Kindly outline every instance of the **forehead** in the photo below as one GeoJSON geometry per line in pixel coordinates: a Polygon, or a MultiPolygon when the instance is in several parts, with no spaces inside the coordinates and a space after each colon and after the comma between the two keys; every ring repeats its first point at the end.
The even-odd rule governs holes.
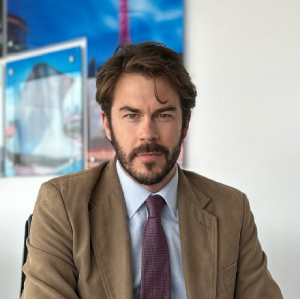
{"type": "Polygon", "coordinates": [[[172,105],[180,105],[179,100],[179,96],[169,81],[169,80],[163,77],[147,77],[143,75],[133,73],[135,74],[122,74],[118,80],[115,87],[113,95],[112,103],[112,107],[127,104],[142,106],[143,105],[153,105],[157,106],[172,105]],[[157,96],[159,100],[164,103],[161,103],[157,100],[157,96]]]}

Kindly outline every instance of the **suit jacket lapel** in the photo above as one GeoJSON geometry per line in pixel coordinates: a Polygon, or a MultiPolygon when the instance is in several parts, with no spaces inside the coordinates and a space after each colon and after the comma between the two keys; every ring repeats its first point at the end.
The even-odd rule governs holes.
{"type": "Polygon", "coordinates": [[[116,159],[113,159],[104,169],[93,191],[91,199],[90,221],[92,246],[96,257],[97,262],[106,292],[108,298],[115,299],[123,298],[126,299],[131,299],[133,294],[132,287],[131,259],[130,252],[130,238],[127,220],[127,214],[122,189],[119,182],[116,170],[116,159]]]}
{"type": "Polygon", "coordinates": [[[203,209],[205,205],[209,202],[209,199],[194,186],[186,177],[180,168],[179,171],[178,200],[179,226],[182,254],[182,257],[186,290],[188,299],[211,299],[215,298],[216,294],[217,264],[217,221],[216,217],[210,214],[203,209]]]}

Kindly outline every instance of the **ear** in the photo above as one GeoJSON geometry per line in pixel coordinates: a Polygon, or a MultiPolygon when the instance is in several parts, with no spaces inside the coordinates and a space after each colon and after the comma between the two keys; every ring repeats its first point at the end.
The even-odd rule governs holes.
{"type": "Polygon", "coordinates": [[[189,126],[189,123],[191,118],[191,114],[189,114],[187,118],[185,128],[183,130],[183,138],[184,140],[187,135],[188,130],[189,126]]]}
{"type": "Polygon", "coordinates": [[[111,141],[111,134],[110,130],[109,123],[107,116],[105,113],[106,112],[101,111],[101,116],[105,132],[106,135],[109,140],[111,141]]]}

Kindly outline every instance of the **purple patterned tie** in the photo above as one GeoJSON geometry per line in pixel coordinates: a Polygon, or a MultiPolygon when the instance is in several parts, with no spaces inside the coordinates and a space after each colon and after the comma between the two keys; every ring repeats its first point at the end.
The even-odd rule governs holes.
{"type": "Polygon", "coordinates": [[[151,195],[146,199],[146,204],[148,211],[148,219],[143,233],[142,248],[142,261],[141,282],[139,299],[170,299],[171,297],[170,293],[171,289],[170,272],[170,264],[168,247],[166,237],[161,222],[160,214],[165,202],[163,198],[159,195],[151,195]]]}

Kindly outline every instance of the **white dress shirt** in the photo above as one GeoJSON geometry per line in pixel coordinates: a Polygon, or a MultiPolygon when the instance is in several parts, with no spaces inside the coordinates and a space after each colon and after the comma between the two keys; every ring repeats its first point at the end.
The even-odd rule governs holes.
{"type": "MultiPolygon", "coordinates": [[[[151,193],[132,179],[131,177],[126,174],[117,161],[117,171],[124,195],[127,212],[128,221],[131,243],[132,279],[133,279],[133,299],[138,299],[141,276],[142,242],[143,231],[148,218],[145,201],[151,193]]],[[[163,208],[161,214],[161,220],[167,240],[169,250],[171,277],[171,299],[187,299],[186,294],[185,283],[183,273],[181,247],[179,233],[178,213],[177,204],[178,175],[178,171],[177,167],[175,173],[168,184],[155,194],[159,194],[165,199],[166,203],[163,208]]]]}

